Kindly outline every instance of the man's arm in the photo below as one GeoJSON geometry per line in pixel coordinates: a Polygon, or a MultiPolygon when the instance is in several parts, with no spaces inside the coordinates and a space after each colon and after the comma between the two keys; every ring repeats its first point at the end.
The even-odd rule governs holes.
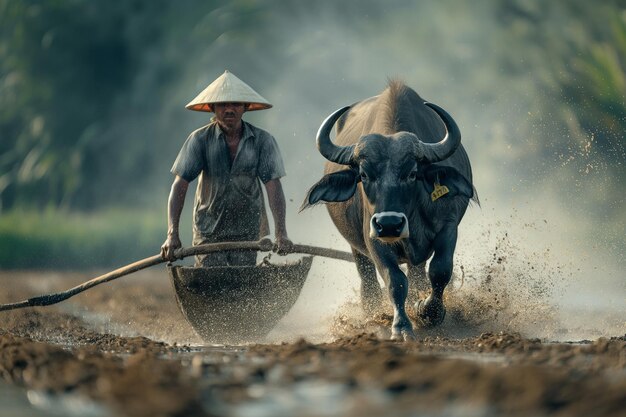
{"type": "Polygon", "coordinates": [[[282,254],[287,253],[293,244],[288,237],[285,218],[286,218],[286,202],[280,179],[273,179],[265,183],[265,187],[267,192],[270,208],[274,220],[275,228],[275,234],[277,250],[277,253],[282,254]]]}
{"type": "Polygon", "coordinates": [[[168,227],[167,238],[161,248],[161,258],[168,260],[174,260],[174,251],[182,246],[179,235],[179,224],[189,183],[180,176],[176,176],[171,188],[168,200],[168,227]]]}

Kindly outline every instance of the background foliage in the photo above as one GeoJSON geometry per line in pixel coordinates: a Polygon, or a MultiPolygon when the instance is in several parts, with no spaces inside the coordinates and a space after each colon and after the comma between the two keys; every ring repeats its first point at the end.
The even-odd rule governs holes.
{"type": "MultiPolygon", "coordinates": [[[[291,206],[297,207],[303,188],[316,180],[321,168],[311,140],[320,120],[334,108],[379,93],[388,77],[397,76],[452,111],[462,127],[475,168],[479,192],[485,189],[499,196],[541,188],[553,190],[566,209],[581,213],[590,223],[589,229],[606,237],[611,245],[622,243],[626,212],[624,201],[626,104],[626,6],[623,1],[592,2],[581,0],[565,2],[483,0],[467,4],[455,1],[273,1],[139,0],[104,2],[81,0],[0,0],[0,233],[3,244],[33,252],[29,240],[40,234],[42,241],[84,242],[84,231],[107,247],[149,229],[149,236],[164,236],[165,202],[171,178],[168,170],[187,133],[208,121],[204,115],[183,110],[185,103],[228,67],[276,105],[272,111],[248,116],[276,135],[288,160],[288,174],[304,179],[286,185],[291,206]],[[75,220],[114,211],[121,220],[125,209],[136,222],[114,240],[105,229],[75,220]],[[164,221],[141,223],[136,213],[164,221]],[[55,229],[59,222],[67,222],[72,233],[55,229]],[[38,228],[24,229],[24,221],[35,223],[38,228]]],[[[59,261],[80,266],[115,263],[146,252],[129,250],[114,256],[82,256],[80,243],[72,256],[59,261]]],[[[54,261],[33,261],[35,266],[55,266],[54,261]]],[[[0,266],[20,266],[3,259],[0,266]]]]}

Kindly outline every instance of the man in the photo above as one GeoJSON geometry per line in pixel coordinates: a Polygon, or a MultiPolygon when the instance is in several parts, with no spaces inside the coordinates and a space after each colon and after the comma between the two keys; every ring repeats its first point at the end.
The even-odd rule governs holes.
{"type": "MultiPolygon", "coordinates": [[[[182,246],[179,236],[179,223],[189,183],[199,176],[195,197],[193,220],[193,245],[229,241],[254,241],[270,233],[260,182],[264,183],[275,226],[276,248],[279,254],[288,251],[292,244],[288,237],[285,222],[285,199],[280,180],[286,173],[277,143],[272,135],[242,120],[243,112],[272,108],[270,104],[250,87],[227,70],[187,105],[188,109],[215,113],[211,123],[191,133],[181,149],[171,171],[175,176],[168,199],[168,231],[167,238],[161,248],[161,257],[172,261],[174,251],[182,246]]],[[[240,265],[254,265],[256,261],[256,251],[228,251],[196,256],[196,266],[240,265]]]]}

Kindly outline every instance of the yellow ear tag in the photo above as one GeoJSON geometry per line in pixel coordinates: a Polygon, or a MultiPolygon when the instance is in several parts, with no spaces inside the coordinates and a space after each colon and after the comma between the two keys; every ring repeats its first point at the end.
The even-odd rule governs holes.
{"type": "Polygon", "coordinates": [[[434,186],[434,190],[431,194],[431,198],[433,202],[440,198],[449,193],[449,189],[445,185],[441,185],[437,182],[435,182],[434,186]]]}

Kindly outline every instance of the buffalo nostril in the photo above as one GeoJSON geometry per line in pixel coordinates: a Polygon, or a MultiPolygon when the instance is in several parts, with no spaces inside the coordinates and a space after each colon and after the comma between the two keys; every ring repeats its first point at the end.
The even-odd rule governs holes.
{"type": "Polygon", "coordinates": [[[377,218],[375,216],[374,220],[374,224],[376,228],[377,232],[379,232],[379,233],[383,231],[383,225],[379,222],[377,218]]]}
{"type": "Polygon", "coordinates": [[[406,218],[405,217],[401,217],[400,220],[400,222],[396,229],[397,232],[400,233],[401,233],[404,227],[406,222],[406,218]]]}

